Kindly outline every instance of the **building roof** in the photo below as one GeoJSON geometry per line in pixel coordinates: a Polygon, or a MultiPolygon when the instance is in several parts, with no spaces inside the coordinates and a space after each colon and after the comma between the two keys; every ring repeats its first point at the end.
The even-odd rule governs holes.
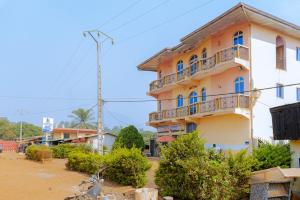
{"type": "Polygon", "coordinates": [[[289,182],[293,180],[295,178],[299,178],[300,176],[300,168],[290,168],[282,169],[279,167],[275,167],[273,168],[257,171],[252,173],[252,175],[250,179],[250,184],[267,183],[278,183],[289,182]]]}
{"type": "Polygon", "coordinates": [[[97,132],[97,130],[92,129],[88,129],[72,128],[54,128],[53,131],[53,133],[62,133],[60,132],[69,133],[79,133],[92,134],[96,134],[97,132]]]}
{"type": "Polygon", "coordinates": [[[158,138],[157,141],[162,143],[165,142],[171,142],[175,140],[175,138],[171,136],[162,136],[158,138]]]}
{"type": "Polygon", "coordinates": [[[160,51],[137,66],[139,70],[150,71],[156,71],[159,63],[166,61],[170,59],[177,53],[183,53],[190,50],[194,48],[197,43],[223,30],[227,27],[231,25],[245,22],[257,24],[277,31],[290,36],[300,39],[300,26],[294,24],[286,21],[275,16],[265,12],[243,3],[240,3],[230,9],[216,18],[180,39],[180,43],[174,47],[170,48],[165,48],[160,51]]]}

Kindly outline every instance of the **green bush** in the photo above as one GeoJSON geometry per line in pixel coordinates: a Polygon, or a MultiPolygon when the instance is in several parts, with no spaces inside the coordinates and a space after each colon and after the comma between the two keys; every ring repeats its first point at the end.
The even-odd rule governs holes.
{"type": "Polygon", "coordinates": [[[233,187],[233,191],[231,195],[231,199],[241,199],[249,197],[250,191],[249,179],[251,175],[251,170],[252,168],[256,163],[252,156],[248,154],[247,150],[243,150],[234,154],[231,151],[226,158],[227,163],[229,167],[229,172],[231,176],[231,184],[233,187]]]}
{"type": "Polygon", "coordinates": [[[105,177],[112,181],[125,185],[131,185],[135,187],[141,187],[145,185],[146,181],[146,172],[151,166],[148,160],[141,153],[140,149],[134,147],[130,149],[124,148],[119,148],[106,155],[104,161],[105,165],[108,167],[105,173],[105,177]]]}
{"type": "Polygon", "coordinates": [[[180,137],[168,146],[161,147],[161,156],[160,165],[155,175],[155,182],[160,188],[163,196],[168,195],[175,197],[177,199],[213,199],[217,200],[222,199],[230,199],[230,195],[233,189],[231,185],[231,177],[229,173],[229,168],[226,162],[222,163],[225,159],[223,154],[218,154],[214,152],[205,150],[204,145],[204,141],[198,136],[197,132],[196,132],[180,137]]]}
{"type": "Polygon", "coordinates": [[[113,146],[113,149],[120,148],[129,148],[135,147],[139,149],[143,150],[145,145],[142,135],[139,132],[134,126],[130,125],[130,126],[123,128],[121,130],[113,146]]]}
{"type": "Polygon", "coordinates": [[[92,153],[86,153],[78,151],[74,151],[68,154],[68,160],[66,164],[67,169],[75,171],[84,172],[84,173],[93,174],[97,172],[102,164],[103,163],[103,159],[101,155],[92,153]]]}
{"type": "Polygon", "coordinates": [[[84,144],[60,144],[52,147],[51,148],[53,152],[53,157],[56,158],[67,158],[70,153],[75,151],[78,152],[87,153],[91,153],[92,151],[92,150],[91,146],[84,144]]]}
{"type": "Polygon", "coordinates": [[[261,170],[270,168],[275,167],[288,168],[291,166],[292,154],[290,151],[290,147],[289,144],[276,144],[274,145],[270,143],[265,141],[261,141],[258,147],[254,149],[253,154],[254,158],[256,161],[256,165],[254,165],[253,169],[256,170],[261,170]]]}
{"type": "Polygon", "coordinates": [[[42,145],[32,145],[28,147],[27,146],[26,152],[25,154],[27,159],[32,160],[39,161],[43,161],[45,159],[51,159],[52,157],[52,152],[50,148],[49,150],[49,147],[42,145]]]}

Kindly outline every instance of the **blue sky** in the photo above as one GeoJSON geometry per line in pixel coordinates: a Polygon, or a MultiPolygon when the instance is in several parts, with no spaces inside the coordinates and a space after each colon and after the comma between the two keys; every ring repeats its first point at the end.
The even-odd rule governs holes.
{"type": "MultiPolygon", "coordinates": [[[[61,0],[0,0],[0,22],[1,26],[0,41],[0,117],[6,117],[12,121],[24,120],[41,126],[42,116],[54,117],[55,121],[69,120],[68,116],[71,111],[77,107],[90,108],[96,103],[96,73],[95,46],[92,40],[83,37],[82,31],[100,27],[100,30],[110,34],[115,40],[115,46],[105,43],[102,49],[103,99],[134,98],[151,98],[146,96],[150,81],[155,80],[155,73],[138,71],[136,66],[147,58],[163,48],[177,44],[180,38],[219,15],[239,2],[234,0],[187,0],[183,1],[175,0],[130,0],[124,1],[118,0],[87,0],[83,1],[61,0]],[[171,19],[197,6],[200,7],[191,12],[168,23],[162,23],[166,20],[171,19]],[[118,17],[114,16],[133,4],[133,6],[125,11],[118,17]],[[21,109],[24,113],[22,117],[19,115],[21,109]],[[44,97],[56,97],[48,100],[44,97]]],[[[104,124],[108,127],[119,125],[133,124],[140,128],[151,129],[145,126],[149,112],[155,111],[157,105],[153,102],[146,103],[107,103],[104,107],[104,124]]],[[[250,0],[243,2],[299,25],[300,13],[300,0],[250,0]]]]}

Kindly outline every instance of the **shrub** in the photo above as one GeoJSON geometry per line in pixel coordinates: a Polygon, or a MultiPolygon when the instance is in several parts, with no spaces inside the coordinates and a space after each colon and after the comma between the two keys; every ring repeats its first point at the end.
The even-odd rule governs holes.
{"type": "Polygon", "coordinates": [[[182,136],[168,146],[161,147],[161,156],[160,165],[155,175],[155,182],[160,188],[163,195],[169,195],[179,199],[230,199],[230,195],[233,189],[231,185],[231,178],[228,165],[224,162],[225,158],[223,154],[218,154],[211,151],[206,151],[204,147],[204,141],[198,137],[197,131],[190,134],[182,136]]]}
{"type": "Polygon", "coordinates": [[[130,149],[124,148],[119,148],[106,155],[104,161],[105,165],[108,167],[105,172],[105,177],[112,181],[125,185],[131,185],[135,187],[141,187],[145,185],[146,181],[146,172],[151,166],[148,160],[141,153],[140,149],[134,147],[130,149]]]}
{"type": "Polygon", "coordinates": [[[43,161],[44,159],[48,159],[52,158],[52,153],[51,148],[50,150],[47,146],[41,145],[31,145],[26,149],[26,153],[25,154],[27,159],[38,161],[43,161]]]}
{"type": "Polygon", "coordinates": [[[233,187],[233,191],[231,197],[233,199],[241,199],[246,198],[249,196],[250,190],[249,179],[251,175],[251,171],[252,167],[256,164],[255,161],[251,155],[247,155],[247,150],[243,150],[234,154],[230,151],[226,159],[227,163],[229,167],[229,172],[231,176],[231,184],[233,187]]]}
{"type": "Polygon", "coordinates": [[[256,165],[254,165],[253,169],[256,170],[261,170],[270,168],[275,167],[288,168],[291,166],[292,154],[290,151],[290,147],[289,144],[278,144],[274,145],[265,141],[261,141],[263,142],[260,142],[259,147],[254,149],[253,153],[254,159],[257,161],[256,165]]]}
{"type": "Polygon", "coordinates": [[[135,147],[142,150],[144,149],[145,144],[142,136],[134,126],[130,125],[130,126],[121,129],[121,130],[113,146],[113,149],[120,148],[129,148],[135,147]]]}
{"type": "Polygon", "coordinates": [[[70,153],[75,151],[78,152],[88,153],[92,152],[92,150],[91,146],[84,144],[59,144],[59,145],[51,147],[51,148],[53,152],[53,157],[56,158],[67,158],[70,153]]]}
{"type": "Polygon", "coordinates": [[[103,160],[101,155],[92,153],[86,153],[78,151],[74,151],[68,154],[68,160],[66,164],[67,169],[75,171],[84,172],[84,173],[93,174],[97,172],[99,170],[103,160]]]}

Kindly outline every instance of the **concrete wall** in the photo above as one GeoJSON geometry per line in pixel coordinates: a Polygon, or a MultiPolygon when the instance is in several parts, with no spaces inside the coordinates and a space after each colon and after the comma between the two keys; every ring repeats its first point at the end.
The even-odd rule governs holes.
{"type": "MultiPolygon", "coordinates": [[[[300,62],[296,60],[296,47],[300,47],[300,41],[290,37],[254,24],[251,27],[251,43],[252,75],[254,88],[261,88],[273,86],[276,86],[277,83],[286,84],[296,83],[300,81],[299,77],[300,71],[300,62]],[[276,69],[276,38],[279,34],[285,41],[286,47],[286,70],[282,70],[276,69]]],[[[273,135],[272,130],[272,122],[269,107],[279,106],[284,104],[296,102],[296,86],[292,87],[288,87],[284,88],[284,98],[282,99],[276,97],[276,89],[262,91],[260,96],[253,109],[253,124],[254,136],[267,139],[273,135]]]]}

